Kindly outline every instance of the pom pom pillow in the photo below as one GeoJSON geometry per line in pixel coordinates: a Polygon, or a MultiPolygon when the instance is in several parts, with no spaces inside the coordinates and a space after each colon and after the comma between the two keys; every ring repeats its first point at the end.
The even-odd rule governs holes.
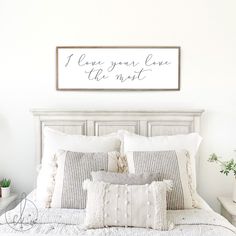
{"type": "Polygon", "coordinates": [[[101,228],[111,226],[126,226],[151,228],[158,230],[169,230],[173,225],[169,223],[168,224],[166,206],[166,192],[171,190],[172,182],[167,180],[168,181],[159,182],[155,181],[150,184],[142,185],[120,185],[94,181],[86,180],[83,186],[86,191],[87,189],[87,200],[85,224],[86,228],[101,228]]]}

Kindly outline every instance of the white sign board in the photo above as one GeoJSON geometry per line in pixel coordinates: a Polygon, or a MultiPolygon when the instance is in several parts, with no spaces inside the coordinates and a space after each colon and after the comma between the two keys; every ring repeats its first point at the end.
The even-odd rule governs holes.
{"type": "Polygon", "coordinates": [[[57,72],[57,90],[180,90],[180,47],[57,47],[56,52],[57,56],[56,60],[57,72]]]}

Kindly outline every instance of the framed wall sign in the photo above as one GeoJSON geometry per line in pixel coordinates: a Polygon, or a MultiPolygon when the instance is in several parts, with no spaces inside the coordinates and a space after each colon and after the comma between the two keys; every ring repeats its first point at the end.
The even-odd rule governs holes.
{"type": "Polygon", "coordinates": [[[180,90],[180,47],[81,47],[56,47],[56,86],[57,90],[162,90],[174,90],[172,91],[180,90]]]}

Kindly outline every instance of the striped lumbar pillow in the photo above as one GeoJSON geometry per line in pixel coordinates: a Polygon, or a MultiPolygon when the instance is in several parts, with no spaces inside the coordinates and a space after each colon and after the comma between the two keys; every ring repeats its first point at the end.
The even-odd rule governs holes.
{"type": "Polygon", "coordinates": [[[128,164],[129,172],[134,173],[153,172],[157,172],[159,176],[157,180],[169,179],[173,180],[173,191],[167,194],[167,209],[176,210],[182,209],[193,208],[197,206],[196,197],[197,196],[196,189],[193,183],[192,174],[192,169],[189,155],[187,151],[183,150],[176,151],[172,150],[173,151],[158,151],[128,152],[126,156],[128,164]]]}
{"type": "Polygon", "coordinates": [[[86,193],[82,188],[82,184],[85,179],[90,178],[91,171],[97,171],[101,170],[110,171],[117,171],[117,159],[120,154],[116,152],[104,153],[89,153],[73,152],[61,150],[55,155],[57,168],[54,178],[54,189],[52,197],[50,206],[57,208],[71,208],[76,209],[85,208],[86,202],[86,193]]]}

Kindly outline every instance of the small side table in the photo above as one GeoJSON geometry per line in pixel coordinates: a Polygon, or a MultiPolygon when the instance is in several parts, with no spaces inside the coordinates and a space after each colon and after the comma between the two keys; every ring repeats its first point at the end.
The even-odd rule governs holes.
{"type": "Polygon", "coordinates": [[[234,203],[232,199],[229,197],[218,197],[218,201],[220,202],[221,206],[221,215],[225,217],[229,222],[235,226],[236,226],[236,203],[234,203]]]}
{"type": "MultiPolygon", "coordinates": [[[[11,195],[9,197],[5,198],[0,198],[0,216],[4,213],[5,213],[6,210],[9,204],[16,200],[18,196],[17,194],[11,193],[11,195]]],[[[14,207],[13,205],[12,207],[14,207]]]]}

